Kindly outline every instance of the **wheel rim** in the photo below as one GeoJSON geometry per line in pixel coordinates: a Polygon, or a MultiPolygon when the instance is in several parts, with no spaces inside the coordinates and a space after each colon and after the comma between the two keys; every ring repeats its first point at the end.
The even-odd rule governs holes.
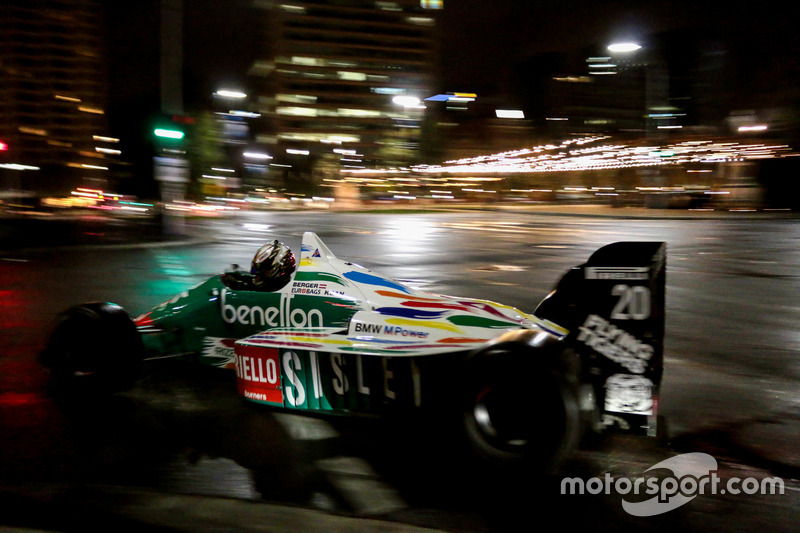
{"type": "Polygon", "coordinates": [[[530,423],[521,411],[521,400],[519,392],[495,385],[482,388],[475,397],[470,415],[480,437],[491,446],[506,451],[520,451],[527,446],[530,440],[530,423]]]}

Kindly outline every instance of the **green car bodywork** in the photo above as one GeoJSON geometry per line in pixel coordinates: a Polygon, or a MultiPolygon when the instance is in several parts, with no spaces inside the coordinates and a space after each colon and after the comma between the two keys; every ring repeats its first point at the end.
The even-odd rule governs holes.
{"type": "Polygon", "coordinates": [[[268,329],[291,326],[298,327],[329,327],[346,329],[351,317],[362,308],[359,302],[352,299],[333,295],[323,299],[311,295],[241,290],[234,290],[223,284],[222,277],[219,273],[149,311],[134,321],[142,335],[148,357],[185,354],[200,354],[199,361],[213,366],[232,367],[234,360],[233,340],[247,337],[268,329]]]}

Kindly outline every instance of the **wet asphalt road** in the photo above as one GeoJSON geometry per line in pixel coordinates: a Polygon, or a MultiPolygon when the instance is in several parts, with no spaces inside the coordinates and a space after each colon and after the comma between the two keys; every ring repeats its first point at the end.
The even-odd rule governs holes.
{"type": "MultiPolygon", "coordinates": [[[[796,426],[783,424],[800,417],[800,370],[797,298],[800,281],[800,227],[795,219],[663,220],[558,217],[502,212],[438,214],[361,214],[294,212],[246,214],[231,220],[210,220],[188,228],[196,239],[191,245],[71,249],[63,248],[6,252],[0,258],[2,305],[0,375],[0,483],[11,522],[37,526],[39,506],[56,507],[53,529],[85,519],[77,502],[94,502],[95,518],[117,526],[134,516],[131,491],[218,498],[228,502],[276,502],[337,515],[364,516],[452,531],[519,530],[519,523],[535,524],[551,516],[566,526],[656,530],[797,530],[799,504],[796,463],[776,461],[775,449],[796,426]],[[667,331],[662,413],[669,419],[670,440],[660,443],[614,438],[580,454],[555,476],[519,483],[513,478],[480,478],[447,443],[426,440],[426,421],[319,419],[263,410],[241,403],[228,376],[211,375],[175,362],[159,365],[132,391],[103,404],[57,404],[46,395],[45,376],[34,360],[55,313],[73,303],[100,299],[115,301],[136,315],[235,262],[245,266],[260,243],[275,236],[298,250],[302,231],[315,231],[337,255],[428,291],[492,299],[530,311],[568,268],[585,260],[595,248],[618,239],[667,241],[667,331]],[[619,496],[560,496],[557,483],[565,476],[637,475],[670,455],[701,451],[715,456],[725,477],[783,476],[788,490],[784,496],[704,496],[660,518],[633,518],[621,510],[619,496]],[[761,442],[743,430],[757,423],[782,437],[761,442]]],[[[252,527],[243,514],[236,530],[252,527]]]]}

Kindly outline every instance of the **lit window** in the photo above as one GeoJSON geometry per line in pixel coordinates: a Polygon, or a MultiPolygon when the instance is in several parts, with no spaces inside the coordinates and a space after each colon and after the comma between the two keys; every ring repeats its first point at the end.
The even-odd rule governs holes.
{"type": "Polygon", "coordinates": [[[276,100],[280,102],[295,103],[299,103],[303,104],[314,103],[317,101],[317,97],[309,95],[300,95],[280,94],[276,94],[276,100]]]}
{"type": "Polygon", "coordinates": [[[291,56],[291,63],[297,65],[316,66],[320,64],[320,60],[316,58],[311,57],[295,56],[291,56]]]}
{"type": "Polygon", "coordinates": [[[358,72],[342,71],[338,71],[337,74],[338,78],[342,80],[353,81],[366,81],[367,77],[365,73],[358,72]]]}
{"type": "Polygon", "coordinates": [[[280,115],[301,116],[307,116],[312,117],[317,116],[318,113],[316,108],[291,107],[278,107],[275,112],[280,115]]]}
{"type": "Polygon", "coordinates": [[[412,24],[423,26],[434,26],[434,19],[427,17],[423,17],[415,16],[413,17],[406,17],[406,21],[412,24]]]}
{"type": "Polygon", "coordinates": [[[373,110],[356,109],[340,108],[338,111],[339,116],[344,117],[376,118],[381,116],[381,112],[373,110]]]}
{"type": "Polygon", "coordinates": [[[375,3],[377,8],[381,10],[388,11],[402,11],[402,8],[395,2],[379,1],[375,3]]]}

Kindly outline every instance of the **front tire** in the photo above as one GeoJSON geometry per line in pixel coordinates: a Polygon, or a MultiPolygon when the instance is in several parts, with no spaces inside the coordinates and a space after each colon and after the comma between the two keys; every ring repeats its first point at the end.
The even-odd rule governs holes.
{"type": "Polygon", "coordinates": [[[110,394],[130,388],[139,376],[144,352],[144,345],[134,323],[122,307],[109,303],[91,303],[70,308],[59,316],[41,359],[42,363],[50,370],[52,392],[58,395],[110,394]]]}

